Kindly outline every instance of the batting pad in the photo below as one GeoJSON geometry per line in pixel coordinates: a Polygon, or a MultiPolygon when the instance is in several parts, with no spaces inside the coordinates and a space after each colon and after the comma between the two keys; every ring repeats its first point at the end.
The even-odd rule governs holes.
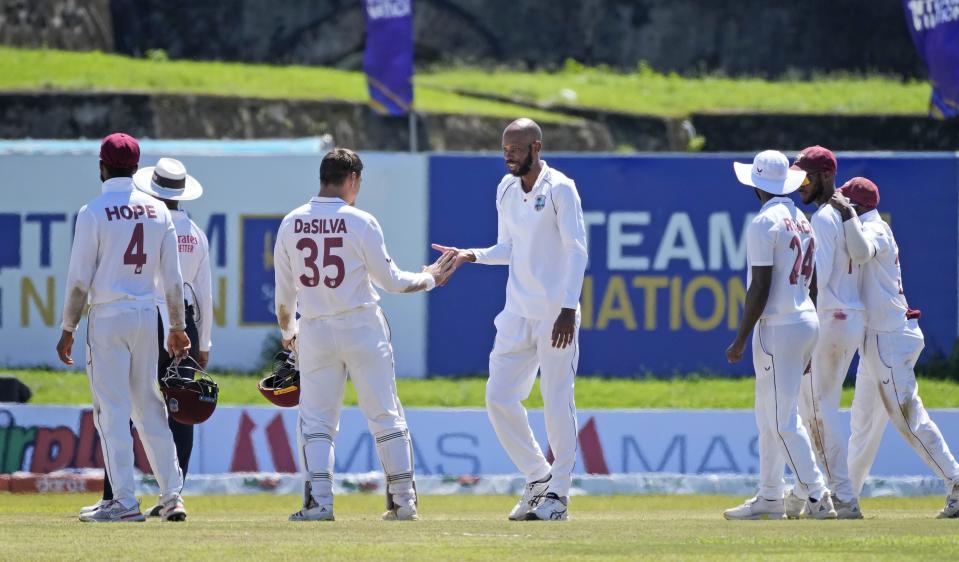
{"type": "Polygon", "coordinates": [[[389,494],[391,494],[397,503],[404,503],[415,500],[415,494],[413,484],[413,463],[410,438],[407,428],[388,430],[375,434],[377,452],[384,469],[389,494]]]}

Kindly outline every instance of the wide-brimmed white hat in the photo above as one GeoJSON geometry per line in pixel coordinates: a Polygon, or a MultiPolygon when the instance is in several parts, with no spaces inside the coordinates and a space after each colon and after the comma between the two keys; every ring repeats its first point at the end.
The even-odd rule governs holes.
{"type": "Polygon", "coordinates": [[[161,158],[154,167],[141,168],[133,176],[134,185],[141,191],[162,199],[183,201],[197,199],[202,195],[203,191],[202,185],[193,177],[187,174],[185,166],[178,160],[171,158],[161,158]]]}
{"type": "Polygon", "coordinates": [[[744,185],[755,187],[774,195],[785,195],[796,191],[801,185],[806,175],[804,171],[790,169],[788,158],[783,153],[773,150],[767,150],[756,155],[752,164],[734,162],[734,168],[737,178],[744,185]]]}

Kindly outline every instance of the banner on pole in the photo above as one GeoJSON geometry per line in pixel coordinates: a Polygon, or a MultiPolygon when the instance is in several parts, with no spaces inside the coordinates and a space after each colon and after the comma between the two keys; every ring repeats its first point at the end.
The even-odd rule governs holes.
{"type": "Polygon", "coordinates": [[[401,116],[411,112],[413,101],[413,35],[412,0],[364,0],[364,8],[366,23],[366,40],[364,56],[364,68],[367,78],[371,105],[377,113],[393,116],[401,116]]]}
{"type": "Polygon", "coordinates": [[[932,94],[930,102],[930,116],[941,119],[959,117],[959,0],[903,0],[908,26],[917,50],[927,67],[932,88],[932,94]]]}

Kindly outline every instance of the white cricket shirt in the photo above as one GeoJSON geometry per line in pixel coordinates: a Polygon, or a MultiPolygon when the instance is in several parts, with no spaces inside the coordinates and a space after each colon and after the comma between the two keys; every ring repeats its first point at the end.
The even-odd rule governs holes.
{"type": "Polygon", "coordinates": [[[878,211],[873,210],[859,216],[865,237],[870,246],[870,253],[873,257],[863,265],[862,284],[862,296],[866,309],[866,324],[868,329],[886,332],[899,331],[907,327],[907,313],[909,309],[903,290],[898,247],[890,227],[881,217],[878,211]]]}
{"type": "Polygon", "coordinates": [[[496,193],[496,206],[498,214],[498,233],[496,245],[483,249],[470,249],[476,258],[476,263],[509,266],[505,309],[522,317],[533,319],[555,319],[561,308],[577,309],[588,259],[585,227],[580,199],[574,181],[542,161],[542,169],[530,192],[523,192],[520,178],[508,174],[501,180],[496,193]]]}
{"type": "Polygon", "coordinates": [[[809,296],[809,286],[815,266],[816,241],[811,225],[789,197],[774,197],[763,205],[747,229],[747,288],[751,282],[752,266],[772,266],[772,278],[769,296],[761,318],[771,325],[796,323],[804,320],[809,316],[816,320],[815,308],[809,296]]]}
{"type": "Polygon", "coordinates": [[[814,212],[810,222],[815,236],[815,259],[817,275],[818,293],[816,306],[818,311],[837,310],[865,310],[860,295],[861,266],[853,262],[847,250],[844,230],[840,212],[827,203],[814,212]]]}
{"type": "Polygon", "coordinates": [[[75,331],[85,304],[93,306],[124,300],[155,301],[155,277],[163,279],[173,329],[185,329],[181,272],[177,256],[176,234],[170,214],[163,203],[133,187],[132,178],[111,178],[103,183],[101,195],[82,207],[78,213],[66,286],[66,295],[61,328],[67,331],[75,331]]]}
{"type": "MultiPolygon", "coordinates": [[[[184,288],[183,292],[185,300],[194,307],[194,317],[197,327],[199,338],[198,346],[200,351],[208,351],[212,348],[211,337],[213,320],[212,279],[208,240],[203,231],[191,220],[186,212],[181,210],[170,210],[176,233],[178,256],[184,288]]],[[[156,296],[164,326],[168,326],[168,322],[162,280],[158,277],[156,296]]]]}
{"type": "Polygon", "coordinates": [[[307,204],[294,210],[284,218],[278,232],[274,252],[274,261],[276,288],[275,297],[276,312],[284,339],[291,339],[296,332],[296,312],[306,318],[335,315],[378,303],[379,296],[373,284],[385,290],[398,293],[432,289],[436,282],[431,274],[402,271],[394,264],[387,251],[381,226],[372,215],[349,205],[340,198],[313,197],[307,204]]]}

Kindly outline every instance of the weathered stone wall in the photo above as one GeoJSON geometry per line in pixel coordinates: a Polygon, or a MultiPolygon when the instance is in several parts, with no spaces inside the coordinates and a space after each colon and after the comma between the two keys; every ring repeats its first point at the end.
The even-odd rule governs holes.
{"type": "MultiPolygon", "coordinates": [[[[252,99],[231,97],[123,94],[0,94],[0,138],[99,138],[118,129],[142,137],[174,139],[183,138],[235,139],[288,138],[332,134],[337,144],[364,150],[408,150],[408,122],[406,118],[382,118],[359,103],[252,99]]],[[[756,151],[767,148],[795,150],[814,143],[841,150],[959,150],[959,121],[943,122],[917,116],[855,116],[768,114],[699,114],[689,117],[692,128],[684,120],[570,109],[570,113],[584,121],[570,124],[543,124],[548,151],[686,151],[692,132],[704,139],[701,148],[708,151],[756,151]]],[[[418,144],[421,150],[450,151],[497,151],[507,119],[461,115],[424,114],[419,117],[418,144]]]]}
{"type": "MultiPolygon", "coordinates": [[[[375,114],[365,105],[356,103],[250,99],[233,97],[120,94],[58,94],[0,94],[0,138],[99,138],[113,131],[125,131],[135,136],[168,139],[201,138],[218,139],[291,138],[332,134],[337,144],[363,150],[408,150],[408,122],[406,118],[383,118],[375,114]]],[[[420,116],[418,144],[421,150],[499,150],[503,128],[508,124],[508,119],[459,115],[427,114],[420,116]]],[[[544,133],[549,140],[551,150],[578,151],[611,151],[616,147],[607,128],[594,121],[575,124],[544,124],[544,133]]]]}
{"type": "Polygon", "coordinates": [[[44,47],[71,50],[90,50],[113,51],[113,41],[114,33],[110,11],[110,0],[0,0],[0,44],[28,47],[44,47]]]}
{"type": "MultiPolygon", "coordinates": [[[[703,71],[767,76],[825,71],[882,72],[912,77],[924,74],[910,39],[899,0],[771,0],[558,0],[519,2],[512,0],[414,0],[416,58],[418,64],[465,61],[506,66],[558,66],[569,57],[587,64],[632,69],[643,59],[659,70],[695,73],[703,71]]],[[[364,23],[360,0],[284,0],[278,3],[253,0],[0,0],[0,41],[5,44],[111,50],[138,56],[150,49],[164,49],[173,58],[210,59],[361,67],[364,23]]]]}

